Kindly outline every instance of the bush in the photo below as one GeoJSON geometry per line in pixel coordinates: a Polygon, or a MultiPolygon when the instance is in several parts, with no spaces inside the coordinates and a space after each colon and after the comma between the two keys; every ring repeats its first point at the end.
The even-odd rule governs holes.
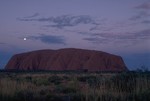
{"type": "Polygon", "coordinates": [[[25,78],[27,82],[31,82],[32,81],[32,77],[30,76],[29,76],[25,77],[25,78]]]}
{"type": "Polygon", "coordinates": [[[56,85],[60,84],[63,79],[61,77],[57,76],[52,76],[48,78],[48,80],[50,83],[54,83],[56,85]]]}
{"type": "Polygon", "coordinates": [[[138,101],[150,101],[150,89],[147,90],[142,92],[141,92],[135,96],[135,100],[138,101]]]}
{"type": "Polygon", "coordinates": [[[26,91],[20,91],[16,92],[13,98],[15,101],[32,101],[33,99],[33,92],[25,90],[26,91]]]}
{"type": "Polygon", "coordinates": [[[45,78],[37,78],[39,79],[35,79],[34,78],[33,83],[38,86],[45,85],[45,86],[49,85],[49,83],[47,79],[45,78]]]}
{"type": "Polygon", "coordinates": [[[70,81],[70,78],[67,76],[63,76],[63,79],[69,81],[70,81]]]}
{"type": "Polygon", "coordinates": [[[76,94],[68,96],[70,97],[70,100],[66,100],[69,101],[86,101],[86,99],[84,95],[80,94],[76,94]]]}
{"type": "Polygon", "coordinates": [[[95,76],[81,76],[76,78],[78,79],[77,80],[81,82],[87,82],[88,80],[92,80],[96,81],[97,77],[95,76]]]}
{"type": "Polygon", "coordinates": [[[94,87],[94,88],[98,87],[100,82],[100,78],[99,78],[95,76],[89,76],[88,80],[87,78],[87,83],[88,83],[90,87],[94,87]]]}
{"type": "Polygon", "coordinates": [[[48,94],[46,97],[46,100],[44,101],[64,101],[62,97],[60,96],[48,94]]]}
{"type": "Polygon", "coordinates": [[[41,95],[46,95],[47,91],[42,89],[39,93],[41,95]]]}
{"type": "Polygon", "coordinates": [[[115,89],[116,87],[118,91],[123,92],[130,92],[130,93],[134,91],[136,88],[135,89],[136,85],[136,79],[137,75],[135,74],[129,73],[125,74],[127,73],[123,74],[119,74],[113,77],[112,79],[112,83],[114,83],[115,89]]]}
{"type": "Polygon", "coordinates": [[[55,90],[57,94],[58,93],[67,94],[76,93],[77,91],[75,88],[71,87],[59,86],[57,86],[55,90]]]}

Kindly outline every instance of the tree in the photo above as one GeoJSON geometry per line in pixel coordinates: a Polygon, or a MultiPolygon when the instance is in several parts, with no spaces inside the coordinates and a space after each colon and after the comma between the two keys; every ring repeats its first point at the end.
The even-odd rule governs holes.
{"type": "Polygon", "coordinates": [[[142,65],[139,69],[138,67],[136,71],[141,72],[148,72],[149,71],[148,67],[147,67],[144,65],[142,65]]]}

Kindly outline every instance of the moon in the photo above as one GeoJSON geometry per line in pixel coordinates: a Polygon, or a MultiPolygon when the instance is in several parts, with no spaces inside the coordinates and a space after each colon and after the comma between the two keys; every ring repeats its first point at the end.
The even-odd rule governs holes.
{"type": "Polygon", "coordinates": [[[28,39],[26,38],[22,39],[25,41],[28,39]]]}

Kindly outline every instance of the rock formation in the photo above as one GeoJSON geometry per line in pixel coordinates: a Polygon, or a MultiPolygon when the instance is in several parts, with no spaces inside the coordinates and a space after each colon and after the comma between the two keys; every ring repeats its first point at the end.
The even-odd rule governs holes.
{"type": "Polygon", "coordinates": [[[104,52],[92,50],[77,49],[71,48],[66,48],[68,49],[50,50],[41,50],[35,51],[19,54],[14,55],[9,61],[5,68],[7,70],[12,70],[10,69],[17,70],[79,70],[98,71],[126,71],[127,69],[125,64],[122,58],[119,56],[114,55],[104,52]]]}

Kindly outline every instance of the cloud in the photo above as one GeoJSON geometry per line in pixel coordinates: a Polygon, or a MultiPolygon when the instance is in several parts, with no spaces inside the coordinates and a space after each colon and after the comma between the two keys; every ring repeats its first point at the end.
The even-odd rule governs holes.
{"type": "Polygon", "coordinates": [[[65,38],[63,36],[59,36],[49,35],[41,34],[38,36],[29,36],[26,38],[33,40],[39,40],[44,43],[49,44],[65,44],[63,45],[67,44],[65,42],[65,38]]]}
{"type": "Polygon", "coordinates": [[[143,40],[146,41],[146,40],[150,40],[150,29],[145,29],[147,30],[137,31],[139,32],[127,33],[115,33],[117,34],[113,33],[88,33],[84,35],[88,35],[87,34],[90,36],[82,39],[90,42],[91,42],[95,44],[106,44],[110,43],[123,44],[131,44],[129,45],[137,44],[139,42],[143,42],[143,40]]]}
{"type": "Polygon", "coordinates": [[[133,21],[139,20],[143,20],[147,18],[150,18],[150,14],[146,11],[141,11],[137,13],[138,14],[133,16],[129,19],[131,20],[135,20],[133,21]]]}
{"type": "Polygon", "coordinates": [[[71,27],[76,26],[80,24],[86,24],[99,25],[99,23],[96,23],[98,22],[91,17],[92,16],[86,15],[81,15],[77,16],[69,15],[64,15],[60,16],[52,17],[43,18],[45,17],[41,18],[20,18],[17,20],[22,21],[33,21],[44,22],[48,22],[49,24],[44,27],[53,27],[61,29],[62,28],[67,27],[71,27]]]}
{"type": "Polygon", "coordinates": [[[150,2],[145,2],[147,3],[144,3],[135,7],[135,8],[139,9],[143,9],[147,10],[150,9],[150,2]]]}
{"type": "Polygon", "coordinates": [[[150,39],[150,29],[145,29],[147,30],[143,30],[136,33],[133,33],[134,36],[140,39],[142,38],[143,39],[150,39]]]}
{"type": "Polygon", "coordinates": [[[0,42],[1,46],[2,45],[7,43],[0,42]]]}
{"type": "Polygon", "coordinates": [[[83,38],[83,40],[86,40],[93,43],[94,44],[105,44],[109,43],[109,39],[102,38],[96,37],[90,37],[88,38],[83,38]]]}
{"type": "Polygon", "coordinates": [[[145,20],[140,23],[149,24],[150,24],[150,20],[145,20]]]}
{"type": "Polygon", "coordinates": [[[146,23],[148,22],[144,20],[148,19],[147,20],[149,19],[150,21],[150,11],[149,13],[150,7],[150,2],[146,2],[148,3],[144,3],[135,7],[136,11],[137,9],[137,14],[133,16],[130,18],[128,19],[134,21],[139,21],[143,23],[143,22],[146,23]]]}
{"type": "Polygon", "coordinates": [[[33,14],[34,15],[24,17],[24,19],[34,18],[35,17],[39,16],[39,13],[37,13],[33,14]]]}

